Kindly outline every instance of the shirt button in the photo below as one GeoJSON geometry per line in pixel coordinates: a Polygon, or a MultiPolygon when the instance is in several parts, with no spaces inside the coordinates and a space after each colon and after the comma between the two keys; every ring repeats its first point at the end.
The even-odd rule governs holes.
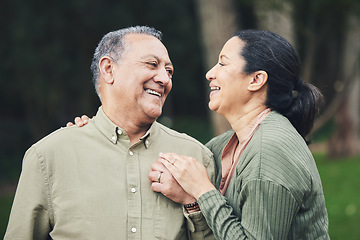
{"type": "Polygon", "coordinates": [[[134,153],[130,150],[129,153],[130,156],[133,156],[134,153]]]}
{"type": "Polygon", "coordinates": [[[114,141],[118,138],[116,136],[112,136],[112,140],[114,141]]]}
{"type": "Polygon", "coordinates": [[[145,143],[148,147],[149,144],[149,141],[147,140],[146,139],[145,143]]]}
{"type": "Polygon", "coordinates": [[[120,136],[123,132],[121,131],[123,130],[118,129],[117,132],[120,136]]]}
{"type": "Polygon", "coordinates": [[[137,229],[134,227],[132,229],[131,227],[131,232],[134,233],[135,233],[137,229]]]}
{"type": "Polygon", "coordinates": [[[131,188],[131,192],[134,193],[136,192],[136,188],[131,188]]]}

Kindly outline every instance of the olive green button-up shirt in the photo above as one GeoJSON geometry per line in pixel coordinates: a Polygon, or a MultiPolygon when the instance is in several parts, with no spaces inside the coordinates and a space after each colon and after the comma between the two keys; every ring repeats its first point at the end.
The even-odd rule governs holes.
{"type": "Polygon", "coordinates": [[[85,127],[71,127],[59,129],[33,145],[26,153],[23,162],[23,167],[11,213],[5,239],[165,239],[197,239],[212,238],[211,233],[201,213],[190,214],[184,214],[182,206],[151,190],[148,175],[152,163],[157,160],[159,152],[174,152],[195,157],[205,165],[212,180],[214,175],[214,164],[211,152],[200,143],[187,135],[176,132],[158,123],[154,122],[148,131],[136,144],[130,145],[130,141],[125,131],[110,121],[100,107],[96,116],[85,127]]]}

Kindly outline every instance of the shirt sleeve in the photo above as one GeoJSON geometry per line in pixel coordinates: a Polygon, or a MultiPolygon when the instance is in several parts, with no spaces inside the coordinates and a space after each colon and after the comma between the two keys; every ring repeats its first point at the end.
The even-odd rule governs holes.
{"type": "Polygon", "coordinates": [[[202,212],[214,234],[217,239],[287,239],[292,219],[299,208],[297,202],[289,191],[280,185],[270,181],[260,180],[250,180],[241,190],[238,202],[240,213],[240,217],[236,216],[233,209],[227,202],[226,198],[221,195],[219,191],[215,190],[203,194],[198,200],[202,212]]]}
{"type": "Polygon", "coordinates": [[[215,238],[204,217],[201,211],[195,212],[190,214],[186,211],[184,207],[183,208],[183,212],[186,219],[187,229],[188,229],[189,239],[195,240],[200,239],[212,240],[215,239],[215,238]]]}
{"type": "MultiPolygon", "coordinates": [[[[210,240],[215,239],[215,238],[204,217],[201,211],[196,212],[189,214],[183,206],[183,211],[186,221],[187,228],[188,230],[189,239],[194,239],[192,240],[200,239],[198,240],[203,239],[210,240]]],[[[208,157],[204,157],[203,161],[205,168],[206,166],[207,172],[210,180],[214,185],[215,179],[215,171],[213,155],[211,154],[209,155],[204,155],[208,157]]]]}
{"type": "Polygon", "coordinates": [[[49,196],[48,185],[49,184],[44,174],[44,169],[45,167],[34,147],[31,147],[24,156],[22,171],[17,188],[11,211],[7,230],[4,239],[47,239],[50,229],[49,207],[48,200],[49,196]]]}

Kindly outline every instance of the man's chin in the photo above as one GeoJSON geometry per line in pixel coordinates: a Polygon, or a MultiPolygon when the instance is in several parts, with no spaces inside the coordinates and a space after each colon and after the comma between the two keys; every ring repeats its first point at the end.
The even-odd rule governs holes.
{"type": "Polygon", "coordinates": [[[146,113],[147,117],[153,121],[154,121],[161,116],[162,112],[162,110],[152,110],[146,113]]]}

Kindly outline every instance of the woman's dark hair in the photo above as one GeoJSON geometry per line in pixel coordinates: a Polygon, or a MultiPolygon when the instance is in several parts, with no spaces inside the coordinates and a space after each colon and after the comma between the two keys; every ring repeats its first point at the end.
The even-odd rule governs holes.
{"type": "Polygon", "coordinates": [[[246,30],[238,32],[234,35],[242,40],[245,44],[240,53],[246,63],[242,72],[249,74],[261,70],[266,71],[268,75],[267,86],[267,93],[266,106],[273,110],[278,112],[288,118],[293,125],[304,139],[309,133],[312,128],[316,116],[319,112],[320,105],[323,103],[323,97],[321,93],[316,87],[311,84],[303,82],[300,78],[300,64],[296,52],[288,41],[276,34],[268,31],[254,30],[246,30]]]}

